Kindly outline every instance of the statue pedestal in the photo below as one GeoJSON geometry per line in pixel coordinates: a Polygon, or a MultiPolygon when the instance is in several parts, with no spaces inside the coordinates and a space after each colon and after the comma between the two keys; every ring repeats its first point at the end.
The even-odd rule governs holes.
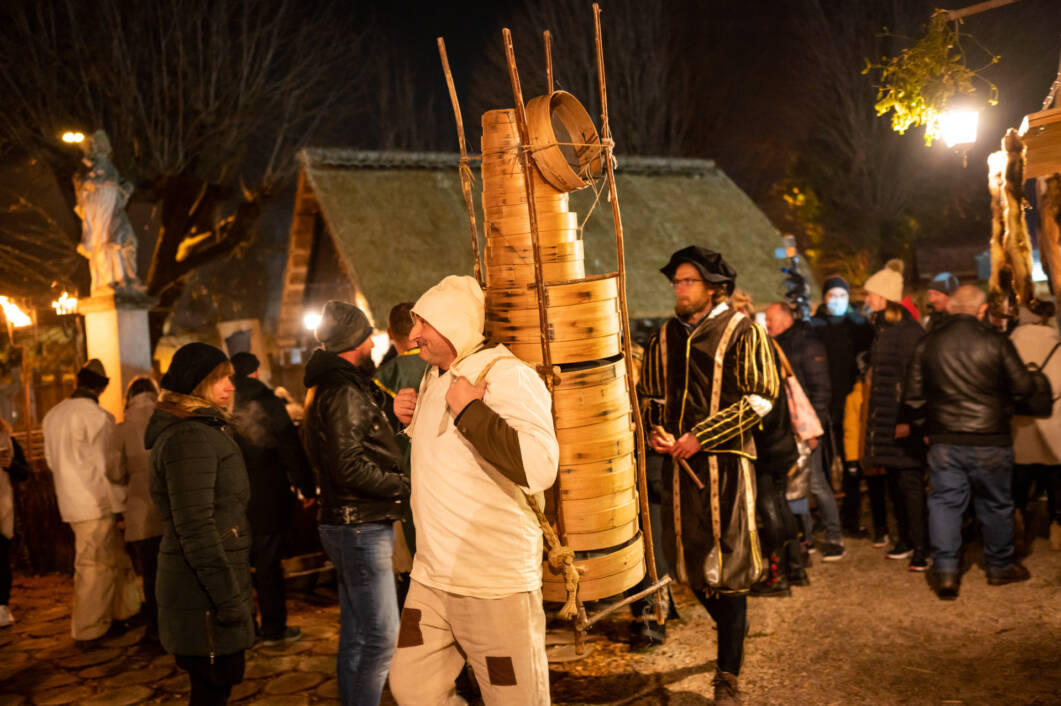
{"type": "Polygon", "coordinates": [[[155,300],[138,289],[122,288],[106,292],[96,292],[92,297],[78,301],[79,312],[84,316],[88,359],[98,358],[102,363],[111,382],[100,397],[101,406],[113,414],[119,423],[123,418],[125,389],[134,377],[152,375],[152,364],[148,312],[155,305],[155,300]]]}

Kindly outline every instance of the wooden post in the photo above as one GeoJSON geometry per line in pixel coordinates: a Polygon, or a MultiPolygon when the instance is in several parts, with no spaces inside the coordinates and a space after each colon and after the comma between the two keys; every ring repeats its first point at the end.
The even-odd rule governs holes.
{"type": "Polygon", "coordinates": [[[443,38],[438,36],[437,42],[444,73],[455,117],[459,143],[460,159],[459,171],[462,191],[469,217],[470,231],[472,239],[475,277],[481,287],[485,287],[485,282],[480,253],[473,197],[471,187],[471,177],[466,145],[466,141],[461,112],[443,38]]]}
{"type": "Polygon", "coordinates": [[[551,33],[548,29],[543,32],[546,63],[547,83],[547,91],[550,95],[554,90],[554,78],[551,48],[551,33]]]}
{"type": "MultiPolygon", "coordinates": [[[[615,181],[612,154],[613,146],[608,115],[603,47],[599,4],[594,3],[595,42],[601,109],[601,141],[604,151],[604,159],[616,240],[618,275],[618,288],[623,335],[623,352],[628,365],[632,360],[632,345],[627,300],[624,244],[623,231],[615,181]]],[[[643,421],[635,388],[628,384],[628,391],[635,424],[635,442],[637,454],[638,486],[642,529],[645,539],[647,568],[652,584],[658,583],[658,571],[656,566],[649,508],[645,462],[646,447],[643,421]]],[[[664,624],[663,603],[663,587],[657,594],[656,617],[657,623],[664,624]]]]}

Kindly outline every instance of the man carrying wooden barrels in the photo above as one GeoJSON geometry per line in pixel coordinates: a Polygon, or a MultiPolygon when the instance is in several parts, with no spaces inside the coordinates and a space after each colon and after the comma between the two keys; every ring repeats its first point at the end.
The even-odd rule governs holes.
{"type": "Polygon", "coordinates": [[[755,525],[754,444],[751,431],[770,410],[778,393],[779,379],[765,330],[726,303],[735,285],[736,273],[718,253],[694,245],[675,252],[661,271],[674,287],[676,316],[667,321],[649,342],[638,387],[653,449],[668,457],[664,467],[663,520],[667,558],[680,581],[687,583],[718,625],[717,668],[714,684],[715,704],[739,704],[738,676],[743,657],[748,589],[762,574],[763,564],[755,525]]]}
{"type": "Polygon", "coordinates": [[[429,366],[417,391],[410,388],[398,391],[393,408],[411,440],[412,511],[418,542],[390,677],[391,692],[400,705],[464,704],[453,683],[467,660],[472,666],[486,704],[537,705],[550,703],[541,589],[542,533],[525,494],[537,494],[551,486],[556,478],[559,450],[552,421],[550,396],[539,376],[502,346],[484,346],[484,293],[472,277],[448,276],[424,294],[413,307],[414,324],[409,336],[429,366]]]}

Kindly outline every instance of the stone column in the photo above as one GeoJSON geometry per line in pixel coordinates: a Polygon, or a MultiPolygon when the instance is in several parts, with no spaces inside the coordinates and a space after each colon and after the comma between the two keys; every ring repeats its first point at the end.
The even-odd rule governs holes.
{"type": "Polygon", "coordinates": [[[117,421],[123,421],[124,393],[130,381],[137,376],[151,376],[152,364],[148,312],[155,305],[155,299],[134,288],[120,288],[109,292],[100,292],[89,298],[80,300],[78,310],[84,316],[88,359],[97,358],[102,362],[111,382],[100,397],[101,406],[111,412],[117,421]]]}

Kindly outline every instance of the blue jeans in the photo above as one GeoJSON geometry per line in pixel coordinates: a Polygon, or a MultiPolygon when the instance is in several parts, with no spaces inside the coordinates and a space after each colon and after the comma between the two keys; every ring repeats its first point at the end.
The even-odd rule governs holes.
{"type": "Polygon", "coordinates": [[[337,661],[338,684],[343,706],[378,706],[396,644],[399,622],[395,581],[392,565],[393,523],[388,521],[347,525],[319,525],[319,532],[322,544],[336,570],[340,599],[340,631],[337,661]]]}
{"type": "MultiPolygon", "coordinates": [[[[821,515],[822,522],[824,526],[825,542],[833,544],[844,545],[843,536],[841,531],[838,507],[835,498],[834,492],[826,475],[823,462],[823,448],[821,444],[825,441],[825,437],[820,437],[818,447],[813,450],[810,460],[809,491],[814,498],[821,515]]],[[[807,540],[813,542],[813,520],[808,507],[806,513],[802,517],[807,540]]]]}
{"type": "Polygon", "coordinates": [[[981,527],[985,562],[989,571],[1002,571],[1014,562],[1011,480],[1014,455],[1011,447],[986,447],[943,444],[932,444],[928,453],[932,493],[928,501],[930,537],[935,549],[934,560],[936,572],[958,573],[962,518],[971,496],[981,527]]]}

